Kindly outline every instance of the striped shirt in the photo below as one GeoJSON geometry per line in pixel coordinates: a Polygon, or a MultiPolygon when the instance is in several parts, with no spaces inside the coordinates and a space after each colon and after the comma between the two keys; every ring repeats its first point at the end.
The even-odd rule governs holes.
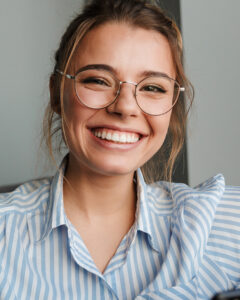
{"type": "Polygon", "coordinates": [[[102,300],[129,299],[210,299],[216,292],[238,287],[240,278],[240,188],[225,186],[223,176],[219,174],[193,189],[183,184],[171,184],[164,182],[158,182],[147,186],[139,169],[137,173],[137,184],[138,198],[135,223],[123,239],[103,275],[96,267],[81,237],[65,215],[63,204],[63,176],[66,163],[63,163],[57,173],[53,178],[29,182],[19,187],[13,192],[0,195],[0,299],[24,299],[63,300],[84,299],[102,300]]]}

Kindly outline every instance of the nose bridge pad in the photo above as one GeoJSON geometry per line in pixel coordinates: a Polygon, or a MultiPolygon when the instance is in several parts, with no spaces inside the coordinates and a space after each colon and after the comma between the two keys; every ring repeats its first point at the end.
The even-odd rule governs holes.
{"type": "Polygon", "coordinates": [[[134,103],[139,107],[136,97],[136,95],[137,91],[136,91],[138,84],[134,82],[130,81],[119,81],[119,86],[117,91],[116,96],[113,102],[110,103],[107,107],[107,108],[111,106],[112,104],[116,104],[118,102],[120,93],[121,93],[122,85],[122,84],[127,83],[134,86],[132,91],[133,93],[133,95],[131,95],[135,98],[130,100],[131,101],[135,101],[134,103]]]}
{"type": "Polygon", "coordinates": [[[119,84],[119,88],[117,93],[117,97],[118,97],[121,91],[122,85],[123,84],[127,83],[132,85],[134,86],[133,95],[135,99],[136,102],[136,89],[137,83],[130,81],[120,81],[119,84]]]}

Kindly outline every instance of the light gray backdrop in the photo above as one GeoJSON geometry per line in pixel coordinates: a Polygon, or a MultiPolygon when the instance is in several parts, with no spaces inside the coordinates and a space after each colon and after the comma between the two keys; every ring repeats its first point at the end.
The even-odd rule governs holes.
{"type": "Polygon", "coordinates": [[[195,88],[196,93],[195,102],[190,118],[188,129],[188,145],[189,179],[191,185],[195,185],[208,177],[220,172],[224,174],[228,184],[240,185],[240,89],[240,40],[239,36],[240,26],[240,20],[239,16],[240,8],[240,0],[234,0],[229,1],[223,0],[203,0],[199,1],[185,0],[181,0],[182,16],[182,23],[186,62],[185,68],[195,88]]]}
{"type": "Polygon", "coordinates": [[[1,0],[0,17],[0,107],[0,186],[20,182],[45,175],[45,167],[44,158],[38,153],[41,134],[41,126],[44,109],[49,98],[48,87],[48,83],[49,75],[52,69],[54,52],[59,43],[59,40],[66,26],[74,15],[81,8],[81,1],[77,0],[43,0],[39,1],[29,0],[1,0]]]}

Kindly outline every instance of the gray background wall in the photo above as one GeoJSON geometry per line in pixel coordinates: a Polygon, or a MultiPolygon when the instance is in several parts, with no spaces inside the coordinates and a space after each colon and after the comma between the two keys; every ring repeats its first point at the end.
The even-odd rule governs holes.
{"type": "Polygon", "coordinates": [[[240,0],[234,0],[229,1],[223,0],[203,0],[199,1],[185,0],[181,0],[182,20],[182,25],[185,53],[185,68],[195,88],[196,95],[195,102],[190,118],[188,129],[188,151],[189,181],[192,186],[215,174],[221,172],[225,175],[226,182],[229,184],[240,185],[240,107],[240,78],[239,74],[240,66],[240,41],[239,37],[240,25],[240,0]]]}
{"type": "MultiPolygon", "coordinates": [[[[49,0],[35,1],[29,0],[13,1],[2,0],[0,14],[0,63],[1,67],[0,78],[0,186],[24,181],[31,178],[40,177],[45,175],[44,158],[38,153],[42,119],[44,108],[48,100],[48,78],[51,71],[53,54],[63,30],[71,18],[81,5],[81,1],[73,0],[49,0]]],[[[189,173],[190,184],[194,185],[214,174],[220,172],[224,173],[228,183],[240,184],[238,172],[240,165],[239,154],[240,150],[239,127],[240,100],[239,93],[239,64],[240,42],[238,37],[240,26],[239,12],[240,8],[240,0],[203,0],[199,1],[181,0],[182,18],[182,24],[186,58],[186,70],[195,87],[196,93],[195,104],[189,121],[188,140],[189,173]]]]}
{"type": "Polygon", "coordinates": [[[1,68],[0,75],[0,186],[20,182],[45,175],[45,168],[44,159],[39,150],[39,145],[41,134],[41,125],[44,109],[49,98],[48,89],[48,80],[53,64],[54,49],[56,49],[63,31],[76,11],[81,7],[81,1],[77,0],[43,0],[39,1],[27,0],[1,0],[0,17],[0,64],[1,68]]]}

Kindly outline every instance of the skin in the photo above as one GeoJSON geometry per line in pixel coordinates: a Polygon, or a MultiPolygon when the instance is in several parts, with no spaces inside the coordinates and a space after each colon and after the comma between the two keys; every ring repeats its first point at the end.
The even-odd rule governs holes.
{"type": "MultiPolygon", "coordinates": [[[[154,155],[162,145],[166,136],[171,116],[171,112],[161,116],[149,116],[141,111],[134,98],[134,86],[127,84],[123,84],[117,101],[105,109],[98,110],[87,108],[79,102],[75,93],[73,80],[65,79],[64,106],[66,122],[65,127],[66,142],[69,148],[69,164],[65,175],[69,183],[64,182],[64,205],[67,216],[79,232],[99,270],[103,272],[116,250],[119,244],[134,222],[136,195],[135,187],[133,181],[134,172],[154,155]],[[101,143],[95,138],[90,129],[98,127],[106,127],[114,130],[140,133],[142,137],[136,144],[129,146],[106,142],[101,143]]],[[[79,68],[91,64],[105,64],[112,67],[116,76],[119,80],[137,82],[144,78],[143,72],[148,70],[164,72],[171,78],[175,78],[175,72],[170,47],[166,38],[157,32],[134,27],[121,23],[108,23],[91,30],[81,42],[74,56],[68,73],[74,75],[79,68]]]]}

